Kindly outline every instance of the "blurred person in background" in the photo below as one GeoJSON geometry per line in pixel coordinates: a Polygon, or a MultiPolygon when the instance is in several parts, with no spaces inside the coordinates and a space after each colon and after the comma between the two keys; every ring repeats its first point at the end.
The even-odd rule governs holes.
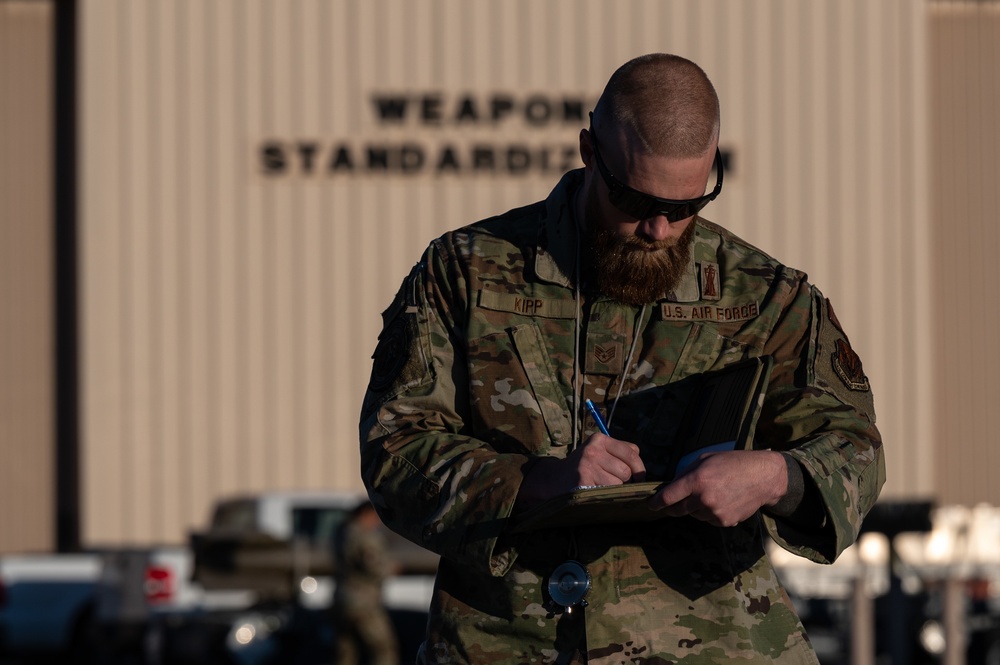
{"type": "Polygon", "coordinates": [[[335,590],[332,610],[335,633],[334,652],[334,663],[344,665],[363,663],[370,665],[399,665],[397,636],[381,597],[385,579],[395,572],[396,565],[388,553],[379,518],[371,503],[364,501],[355,508],[337,531],[334,544],[335,570],[335,590]]]}
{"type": "Polygon", "coordinates": [[[362,477],[385,525],[441,556],[421,663],[630,663],[817,663],[815,652],[763,548],[765,530],[780,546],[817,562],[830,563],[854,541],[886,478],[870,383],[829,302],[801,271],[786,266],[698,213],[723,190],[719,99],[703,69],[678,55],[652,54],[629,61],[612,75],[578,141],[584,167],[565,174],[547,199],[445,234],[431,243],[385,312],[360,423],[362,477]],[[581,486],[617,485],[655,477],[645,462],[670,440],[671,423],[656,419],[648,396],[689,377],[767,355],[774,361],[751,449],[707,453],[685,472],[656,489],[647,506],[663,516],[655,521],[588,524],[523,531],[513,528],[524,511],[581,486]],[[583,405],[590,398],[608,415],[608,435],[599,431],[583,405]]]}

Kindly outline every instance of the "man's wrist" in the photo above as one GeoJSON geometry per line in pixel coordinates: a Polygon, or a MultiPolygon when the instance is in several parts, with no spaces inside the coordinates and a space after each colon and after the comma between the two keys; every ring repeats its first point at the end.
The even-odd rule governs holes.
{"type": "Polygon", "coordinates": [[[827,520],[823,499],[818,489],[799,462],[793,456],[782,452],[788,470],[789,484],[785,495],[775,505],[764,507],[764,512],[774,518],[780,519],[796,526],[796,528],[807,530],[817,530],[825,528],[827,520]]]}
{"type": "Polygon", "coordinates": [[[805,494],[805,482],[803,470],[791,455],[779,453],[784,461],[787,475],[787,481],[785,493],[777,501],[765,508],[770,514],[781,517],[787,517],[793,514],[802,502],[805,494]]]}
{"type": "Polygon", "coordinates": [[[514,513],[520,512],[549,498],[548,494],[551,484],[545,479],[550,475],[543,469],[557,460],[553,458],[537,457],[528,461],[522,468],[524,473],[514,505],[514,513]]]}

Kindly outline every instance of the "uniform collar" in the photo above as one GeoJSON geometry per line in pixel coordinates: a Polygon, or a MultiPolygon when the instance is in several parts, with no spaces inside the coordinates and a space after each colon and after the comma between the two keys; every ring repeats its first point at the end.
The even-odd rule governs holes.
{"type": "MultiPolygon", "coordinates": [[[[574,205],[574,195],[583,184],[584,172],[582,168],[566,172],[546,199],[545,217],[541,225],[536,249],[534,271],[539,280],[572,288],[577,274],[576,266],[580,258],[578,242],[581,232],[576,217],[574,205]]],[[[697,248],[706,240],[699,237],[704,235],[700,223],[696,229],[696,235],[689,263],[679,283],[669,294],[665,294],[666,300],[674,302],[693,302],[702,298],[698,269],[697,248]]],[[[714,254],[715,246],[708,249],[714,254]]]]}
{"type": "Polygon", "coordinates": [[[535,257],[535,273],[540,280],[572,288],[577,274],[577,263],[579,259],[578,245],[580,232],[573,207],[574,193],[583,185],[583,168],[567,172],[561,179],[546,199],[546,207],[545,217],[540,228],[535,257]]]}
{"type": "MultiPolygon", "coordinates": [[[[677,284],[673,290],[667,294],[666,299],[671,302],[693,302],[701,299],[701,291],[698,277],[698,273],[694,248],[692,248],[691,256],[685,271],[677,284]]],[[[699,229],[696,227],[696,237],[699,229]]],[[[697,237],[692,241],[697,243],[697,237]]]]}

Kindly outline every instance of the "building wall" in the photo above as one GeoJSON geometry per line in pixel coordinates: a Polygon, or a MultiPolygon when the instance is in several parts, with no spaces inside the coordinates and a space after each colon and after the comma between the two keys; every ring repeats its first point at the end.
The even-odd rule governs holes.
{"type": "MultiPolygon", "coordinates": [[[[732,158],[723,195],[704,214],[809,275],[833,301],[874,386],[889,466],[888,496],[923,496],[935,492],[935,376],[930,264],[932,245],[928,153],[927,4],[910,0],[816,2],[699,0],[497,2],[360,0],[118,2],[87,0],[80,7],[80,149],[82,502],[84,542],[176,540],[206,519],[213,497],[238,491],[282,487],[358,489],[357,418],[383,309],[428,240],[449,228],[544,197],[563,170],[580,162],[573,149],[585,120],[575,115],[575,102],[593,103],[615,66],[645,51],[672,51],[699,61],[716,84],[723,104],[722,147],[732,158]],[[404,119],[390,120],[376,99],[406,98],[404,119]],[[386,150],[387,167],[370,164],[367,149],[386,150]]],[[[984,485],[969,490],[984,497],[995,490],[984,485]]]]}
{"type": "Polygon", "coordinates": [[[51,196],[51,89],[38,82],[49,82],[52,10],[47,2],[0,0],[0,507],[0,551],[47,550],[54,545],[54,475],[52,257],[51,196]]]}
{"type": "Polygon", "coordinates": [[[997,213],[1000,208],[1000,132],[996,131],[1000,103],[1000,3],[939,2],[932,7],[929,40],[931,59],[931,136],[933,247],[930,264],[934,275],[932,319],[935,340],[932,355],[937,377],[933,447],[938,491],[942,502],[972,504],[982,501],[998,504],[997,494],[984,489],[997,485],[994,472],[1000,465],[995,414],[1000,393],[1000,356],[995,339],[1000,322],[1000,301],[991,290],[1000,243],[997,213]]]}

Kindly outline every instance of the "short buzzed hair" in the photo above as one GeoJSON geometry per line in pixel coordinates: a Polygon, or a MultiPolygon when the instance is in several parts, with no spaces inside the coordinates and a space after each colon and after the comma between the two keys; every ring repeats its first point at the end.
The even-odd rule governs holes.
{"type": "Polygon", "coordinates": [[[675,55],[656,53],[634,58],[617,69],[609,80],[595,108],[593,122],[602,135],[618,130],[623,131],[647,153],[668,157],[694,157],[704,154],[718,137],[720,126],[720,105],[714,87],[704,71],[694,62],[675,55]]]}

